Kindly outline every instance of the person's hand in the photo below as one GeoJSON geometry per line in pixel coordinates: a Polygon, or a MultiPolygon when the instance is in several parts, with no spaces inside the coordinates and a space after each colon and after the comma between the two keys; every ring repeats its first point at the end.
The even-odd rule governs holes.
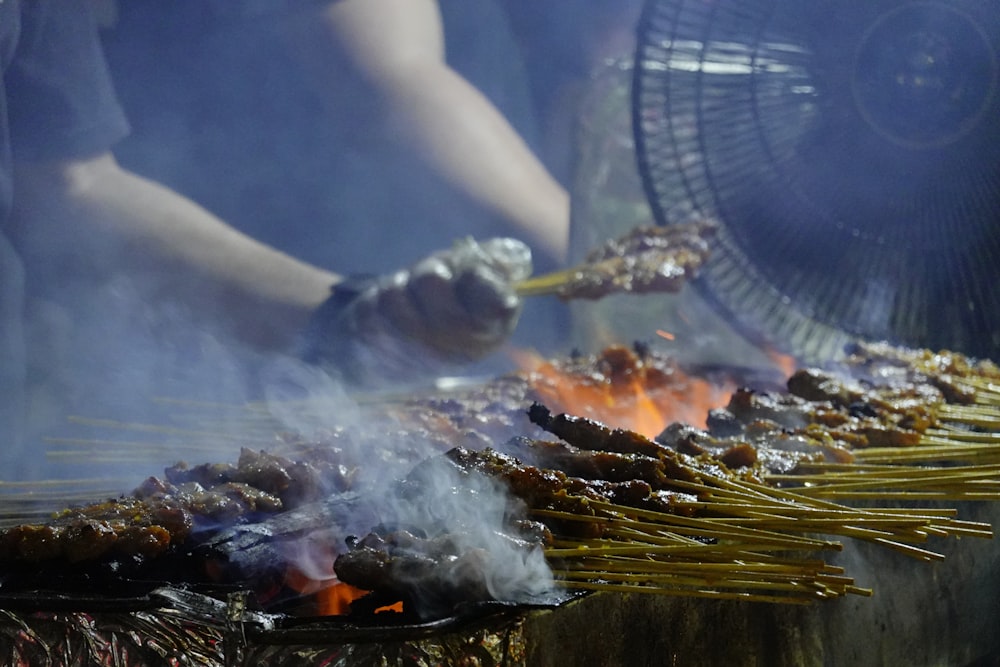
{"type": "Polygon", "coordinates": [[[479,242],[464,238],[450,249],[433,253],[410,268],[374,278],[349,279],[333,287],[331,298],[318,309],[307,333],[303,355],[307,361],[331,367],[351,380],[368,384],[399,378],[407,378],[439,371],[446,366],[474,361],[497,349],[515,328],[523,304],[515,289],[515,283],[531,275],[531,253],[526,245],[514,239],[502,238],[479,242]]]}

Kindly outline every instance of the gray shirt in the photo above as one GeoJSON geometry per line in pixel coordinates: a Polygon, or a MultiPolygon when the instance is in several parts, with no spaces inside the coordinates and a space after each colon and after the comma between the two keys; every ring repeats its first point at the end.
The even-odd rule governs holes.
{"type": "MultiPolygon", "coordinates": [[[[25,347],[23,328],[25,273],[17,252],[6,235],[13,196],[13,165],[19,162],[70,159],[99,154],[128,133],[127,123],[114,95],[88,2],[57,0],[0,0],[0,155],[0,439],[0,461],[18,460],[24,411],[25,347]]],[[[1,477],[16,475],[17,470],[0,470],[1,477]]]]}

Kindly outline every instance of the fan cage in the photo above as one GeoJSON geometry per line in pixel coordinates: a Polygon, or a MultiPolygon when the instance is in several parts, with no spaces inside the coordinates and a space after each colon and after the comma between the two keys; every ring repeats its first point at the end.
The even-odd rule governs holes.
{"type": "MultiPolygon", "coordinates": [[[[994,287],[1000,277],[1000,101],[996,92],[1000,21],[996,6],[983,3],[872,2],[859,9],[846,3],[797,3],[790,0],[737,1],[647,0],[639,23],[632,92],[633,125],[639,170],[653,212],[660,225],[711,217],[722,224],[712,256],[698,283],[704,293],[753,339],[806,358],[828,359],[854,338],[881,339],[923,347],[948,347],[983,356],[996,356],[1000,346],[1000,301],[994,287]],[[968,65],[958,75],[944,69],[939,78],[963,92],[979,86],[949,107],[918,115],[895,134],[917,137],[915,128],[944,128],[941,119],[961,116],[961,132],[949,124],[946,141],[905,142],[871,121],[858,100],[857,80],[882,43],[871,45],[873,34],[900,52],[880,27],[902,15],[911,24],[915,15],[931,17],[944,24],[936,43],[952,39],[954,64],[968,65]]],[[[906,45],[915,40],[908,34],[896,40],[906,45]]]]}

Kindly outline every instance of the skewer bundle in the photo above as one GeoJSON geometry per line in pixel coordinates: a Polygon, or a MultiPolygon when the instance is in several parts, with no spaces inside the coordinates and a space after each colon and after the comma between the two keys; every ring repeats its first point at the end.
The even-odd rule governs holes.
{"type": "Polygon", "coordinates": [[[557,575],[566,587],[788,603],[808,603],[850,594],[871,595],[873,590],[860,587],[840,568],[823,561],[822,552],[842,550],[841,538],[862,540],[926,562],[944,560],[943,554],[920,546],[932,537],[993,537],[989,524],[958,520],[954,509],[880,507],[860,509],[789,493],[775,494],[773,488],[727,484],[708,490],[690,482],[686,486],[700,497],[677,508],[697,512],[697,519],[610,504],[595,504],[595,517],[535,509],[534,516],[569,521],[596,521],[607,528],[600,538],[587,539],[558,537],[547,553],[557,575]]]}
{"type": "MultiPolygon", "coordinates": [[[[648,510],[652,497],[634,498],[630,504],[579,498],[585,508],[552,509],[514,483],[511,490],[532,504],[532,516],[548,523],[556,538],[547,555],[563,585],[578,588],[791,603],[808,603],[850,594],[871,595],[872,590],[856,586],[852,578],[823,559],[823,553],[843,549],[842,539],[861,540],[922,561],[941,561],[945,556],[922,545],[932,538],[955,537],[993,537],[989,524],[960,520],[951,508],[849,507],[833,501],[742,479],[737,475],[716,470],[709,472],[680,458],[672,461],[673,477],[665,481],[657,493],[679,493],[681,497],[670,500],[669,511],[648,510]],[[597,529],[582,536],[573,528],[580,523],[597,529]]],[[[593,422],[576,422],[597,427],[593,422]]]]}
{"type": "MultiPolygon", "coordinates": [[[[722,436],[712,430],[687,438],[688,450],[667,438],[648,439],[636,433],[577,418],[532,410],[531,420],[571,446],[560,453],[538,441],[511,453],[551,458],[535,466],[563,481],[548,496],[523,486],[524,473],[480,461],[477,469],[506,481],[525,502],[532,517],[549,525],[555,539],[544,549],[560,584],[572,588],[803,604],[848,595],[872,595],[841,568],[827,562],[826,555],[843,549],[843,540],[863,541],[924,562],[944,559],[927,541],[949,537],[993,537],[989,524],[959,519],[957,509],[939,506],[906,507],[904,501],[1000,500],[1000,370],[988,363],[974,363],[961,357],[871,346],[849,358],[850,376],[817,373],[797,378],[805,387],[766,406],[769,418],[788,420],[762,428],[760,413],[730,414],[729,426],[738,421],[741,431],[722,436]],[[780,438],[803,442],[802,451],[785,452],[781,469],[727,455],[734,449],[753,447],[763,453],[780,438]],[[580,466],[593,464],[595,473],[581,478],[580,466]],[[614,493],[605,492],[617,483],[624,485],[614,493]],[[863,508],[843,503],[864,500],[863,508]]],[[[241,434],[215,427],[203,417],[176,428],[136,425],[139,430],[191,441],[247,439],[275,446],[279,440],[260,434],[276,426],[259,407],[250,407],[241,434]]],[[[62,441],[69,451],[103,444],[62,441]]],[[[135,452],[143,443],[131,443],[125,450],[135,452]]],[[[100,424],[106,427],[129,428],[129,424],[100,424]]]]}
{"type": "MultiPolygon", "coordinates": [[[[955,353],[907,350],[884,345],[865,345],[847,358],[848,367],[867,380],[859,391],[827,374],[820,379],[814,370],[809,382],[825,383],[827,393],[816,398],[832,399],[846,413],[868,414],[885,432],[894,434],[899,442],[875,445],[862,439],[842,443],[850,453],[850,462],[801,462],[791,474],[765,474],[766,482],[783,486],[794,485],[802,495],[845,500],[940,500],[963,501],[1000,500],[1000,368],[987,361],[975,362],[955,353]]],[[[807,428],[821,428],[824,417],[813,411],[814,422],[807,428]]]]}
{"type": "MultiPolygon", "coordinates": [[[[1000,501],[1000,369],[989,362],[973,362],[958,355],[907,351],[876,345],[853,354],[848,363],[868,381],[860,386],[831,374],[806,378],[826,393],[813,399],[770,403],[778,419],[781,405],[793,407],[795,427],[776,425],[782,439],[797,435],[816,445],[833,446],[840,454],[823,457],[819,446],[801,456],[789,470],[775,471],[756,466],[713,475],[698,472],[693,480],[670,480],[671,489],[690,492],[697,499],[673,504],[676,511],[695,513],[704,524],[694,533],[679,529],[677,516],[646,512],[640,524],[594,543],[582,542],[571,548],[561,543],[551,556],[574,559],[558,571],[571,587],[618,588],[647,591],[661,588],[671,593],[802,602],[837,594],[865,592],[851,583],[821,589],[823,594],[813,595],[826,572],[808,568],[816,559],[816,544],[785,545],[789,552],[807,553],[784,566],[797,568],[795,595],[779,586],[769,587],[769,578],[749,578],[748,562],[768,562],[747,533],[747,542],[734,541],[733,528],[776,533],[790,538],[817,535],[866,541],[924,561],[942,560],[945,556],[921,545],[932,537],[993,537],[989,524],[958,519],[954,508],[899,506],[904,501],[1000,501]],[[680,553],[652,548],[646,556],[623,556],[614,551],[620,541],[642,541],[652,525],[667,533],[708,540],[703,552],[680,565],[684,578],[659,577],[663,559],[672,560],[680,553]],[[720,561],[714,548],[722,543],[740,552],[720,561]],[[855,508],[841,503],[862,501],[892,506],[855,508]],[[871,447],[866,433],[874,442],[898,440],[894,446],[871,447]],[[732,578],[719,580],[727,562],[733,566],[732,578]],[[692,576],[704,564],[705,577],[692,576]],[[865,418],[848,424],[855,414],[865,418]],[[841,420],[830,415],[840,409],[841,420]]],[[[601,451],[613,437],[610,432],[586,434],[586,420],[563,418],[535,420],[564,439],[601,451]]],[[[746,442],[746,429],[761,428],[756,414],[745,418],[742,433],[726,438],[728,447],[746,442]]],[[[656,456],[656,446],[635,445],[642,437],[631,433],[627,450],[656,456]]],[[[618,507],[607,507],[617,525],[635,516],[618,507]]],[[[752,440],[756,447],[769,447],[767,427],[752,440]]],[[[702,451],[699,467],[709,460],[728,460],[702,451]]],[[[614,449],[621,449],[623,440],[619,431],[614,449]]]]}

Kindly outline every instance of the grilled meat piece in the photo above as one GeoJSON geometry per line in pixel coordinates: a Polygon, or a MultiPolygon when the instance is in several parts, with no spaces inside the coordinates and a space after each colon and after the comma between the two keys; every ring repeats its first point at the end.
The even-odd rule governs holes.
{"type": "Polygon", "coordinates": [[[560,299],[598,299],[613,293],[677,292],[694,277],[709,255],[709,239],[718,228],[709,221],[685,225],[674,225],[658,227],[637,227],[622,237],[608,241],[588,254],[582,264],[569,271],[569,279],[555,292],[560,299]]]}
{"type": "MultiPolygon", "coordinates": [[[[696,499],[691,494],[670,490],[667,483],[655,487],[645,480],[631,479],[614,482],[604,479],[588,479],[568,474],[562,470],[524,464],[516,457],[490,449],[479,451],[456,448],[445,454],[460,469],[477,471],[504,482],[512,494],[522,500],[530,509],[551,509],[591,517],[595,513],[589,505],[590,501],[597,500],[668,513],[688,513],[682,503],[696,499]]],[[[602,529],[596,524],[575,523],[571,525],[549,524],[556,531],[581,536],[598,537],[602,529]]],[[[580,452],[585,455],[594,456],[594,452],[580,452]]]]}
{"type": "Polygon", "coordinates": [[[543,507],[586,514],[593,514],[586,503],[588,499],[605,499],[596,489],[591,487],[585,480],[573,479],[561,471],[525,465],[514,457],[489,448],[479,451],[462,448],[454,448],[445,454],[445,459],[451,462],[461,471],[473,471],[503,482],[513,495],[524,501],[528,507],[535,508],[543,507]]]}
{"type": "Polygon", "coordinates": [[[0,531],[0,560],[19,562],[65,561],[74,563],[131,556],[150,558],[164,554],[173,546],[184,544],[194,531],[215,531],[220,527],[263,514],[272,515],[327,496],[350,485],[354,473],[339,462],[339,451],[329,447],[298,448],[309,459],[297,460],[264,452],[242,450],[237,464],[206,464],[193,467],[180,463],[166,470],[164,479],[150,476],[128,496],[65,510],[48,524],[14,526],[0,531]]]}
{"type": "Polygon", "coordinates": [[[859,381],[854,381],[816,369],[800,369],[788,379],[788,389],[791,394],[813,402],[824,402],[853,416],[877,418],[886,423],[923,431],[939,424],[934,410],[946,400],[939,389],[925,382],[899,381],[884,384],[872,385],[859,381]]]}
{"type": "Polygon", "coordinates": [[[29,562],[64,561],[75,563],[107,557],[126,557],[130,556],[153,557],[163,553],[173,544],[184,541],[192,529],[193,517],[185,508],[169,503],[152,502],[131,498],[123,498],[74,510],[67,510],[49,524],[14,526],[0,531],[0,561],[29,562]]]}
{"type": "Polygon", "coordinates": [[[279,503],[292,507],[317,500],[331,493],[347,490],[351,486],[356,470],[344,465],[338,448],[315,446],[298,448],[296,459],[267,452],[242,448],[237,464],[204,464],[189,468],[186,463],[179,463],[165,471],[166,479],[177,486],[191,481],[207,488],[221,487],[227,484],[237,484],[247,488],[252,488],[280,499],[279,503]]]}
{"type": "Polygon", "coordinates": [[[531,421],[542,428],[565,441],[587,450],[656,457],[663,453],[664,448],[655,442],[633,431],[617,428],[613,429],[593,420],[566,414],[552,415],[548,408],[535,402],[529,409],[528,414],[531,421]]]}
{"type": "Polygon", "coordinates": [[[622,453],[611,451],[593,451],[581,449],[568,444],[523,438],[514,438],[502,448],[519,459],[528,461],[535,465],[560,470],[570,476],[578,477],[588,480],[602,480],[612,482],[624,482],[632,480],[641,480],[656,488],[662,488],[670,482],[665,473],[665,467],[660,459],[639,454],[622,453]]]}
{"type": "Polygon", "coordinates": [[[338,556],[334,564],[334,570],[339,580],[364,590],[379,591],[383,596],[394,595],[405,600],[421,599],[420,609],[449,607],[460,601],[484,601],[493,599],[485,580],[491,560],[488,552],[482,548],[459,552],[447,537],[434,539],[420,538],[406,531],[396,531],[384,534],[372,533],[357,542],[345,553],[338,556]]]}
{"type": "Polygon", "coordinates": [[[730,435],[756,422],[773,422],[788,433],[822,441],[844,449],[873,446],[911,446],[919,443],[921,432],[936,422],[930,406],[908,398],[906,404],[896,403],[887,409],[886,392],[859,393],[845,389],[848,385],[816,371],[811,373],[797,372],[788,383],[800,392],[817,398],[811,400],[798,395],[754,391],[743,387],[734,392],[725,410],[715,410],[711,415],[711,424],[730,435]],[[803,389],[802,378],[830,378],[820,383],[829,390],[825,393],[803,389]]]}
{"type": "Polygon", "coordinates": [[[768,473],[784,474],[793,472],[803,463],[830,460],[844,461],[844,457],[834,448],[804,436],[788,433],[776,423],[760,420],[746,427],[737,434],[721,437],[688,425],[674,424],[669,426],[657,437],[657,441],[684,454],[701,459],[707,458],[720,461],[727,468],[749,477],[759,479],[768,473]]]}
{"type": "Polygon", "coordinates": [[[480,543],[468,544],[468,531],[459,526],[433,536],[426,536],[404,529],[389,530],[382,525],[361,539],[348,538],[349,549],[335,559],[334,570],[339,580],[360,589],[378,592],[380,600],[395,596],[404,601],[418,601],[417,608],[425,613],[435,609],[452,607],[458,602],[496,600],[494,576],[506,569],[498,559],[518,559],[527,562],[533,558],[542,559],[540,548],[551,542],[552,536],[543,524],[522,519],[512,523],[504,530],[493,530],[480,543]]]}
{"type": "MultiPolygon", "coordinates": [[[[868,375],[887,378],[896,376],[901,369],[912,379],[919,376],[938,386],[938,382],[950,386],[953,378],[976,378],[988,380],[1000,380],[1000,367],[994,361],[983,359],[975,359],[953,351],[933,351],[925,349],[915,349],[891,345],[886,343],[858,341],[849,348],[846,363],[855,368],[867,371],[868,375]]],[[[965,395],[966,390],[959,390],[953,399],[958,399],[965,395]]],[[[945,386],[938,387],[947,393],[945,386]]],[[[967,402],[960,399],[952,402],[967,402]]]]}
{"type": "Polygon", "coordinates": [[[181,505],[194,515],[219,522],[230,521],[258,512],[274,513],[283,510],[283,503],[279,498],[267,492],[244,483],[230,482],[221,483],[207,489],[197,482],[188,482],[178,486],[168,485],[161,489],[156,483],[154,478],[150,478],[133,493],[136,497],[149,499],[164,500],[181,505]]]}
{"type": "Polygon", "coordinates": [[[563,414],[551,416],[546,408],[536,405],[528,412],[534,422],[572,444],[582,449],[598,452],[621,452],[635,456],[647,456],[660,461],[664,478],[692,482],[697,481],[700,473],[724,477],[732,474],[717,460],[708,458],[684,459],[679,456],[678,452],[638,433],[621,429],[612,429],[597,421],[563,414]]]}

